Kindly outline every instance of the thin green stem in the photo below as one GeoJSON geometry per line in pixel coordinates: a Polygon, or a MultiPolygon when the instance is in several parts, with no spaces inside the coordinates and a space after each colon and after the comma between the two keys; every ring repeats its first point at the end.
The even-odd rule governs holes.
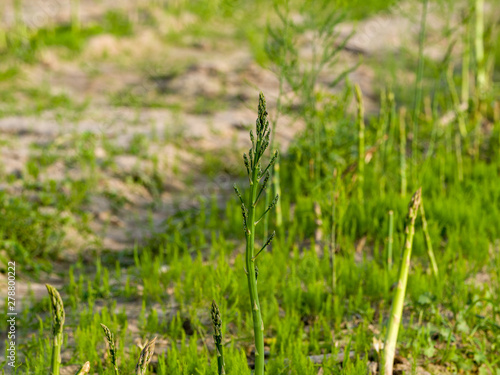
{"type": "Polygon", "coordinates": [[[413,130],[412,139],[412,156],[414,173],[412,177],[416,178],[416,173],[418,145],[418,119],[420,114],[422,97],[423,87],[424,59],[423,53],[425,40],[427,17],[428,0],[422,0],[422,12],[419,36],[419,55],[415,92],[413,116],[412,117],[413,130]]]}
{"type": "Polygon", "coordinates": [[[75,33],[79,32],[81,28],[80,19],[80,0],[72,0],[71,3],[71,27],[73,32],[75,33]]]}
{"type": "Polygon", "coordinates": [[[453,77],[453,65],[450,65],[446,75],[447,77],[447,81],[449,88],[454,108],[455,113],[458,121],[458,127],[460,132],[460,136],[464,138],[467,136],[467,133],[465,125],[465,121],[463,112],[460,108],[460,102],[455,84],[453,77]]]}
{"type": "Polygon", "coordinates": [[[358,197],[361,203],[364,200],[363,195],[364,180],[365,160],[365,133],[364,112],[364,108],[362,94],[360,87],[356,83],[355,88],[355,94],[358,107],[357,121],[358,127],[358,188],[358,197]]]}
{"type": "Polygon", "coordinates": [[[432,272],[435,278],[438,279],[439,275],[438,265],[437,264],[434,253],[431,239],[428,228],[428,224],[426,218],[423,201],[422,199],[420,207],[420,211],[422,222],[422,226],[424,234],[427,247],[427,251],[429,258],[431,266],[432,272]]]}
{"type": "Polygon", "coordinates": [[[392,269],[393,261],[393,246],[394,238],[393,240],[394,222],[394,214],[392,210],[390,210],[389,213],[389,226],[388,241],[387,254],[387,258],[388,270],[392,269]]]}
{"type": "Polygon", "coordinates": [[[476,71],[476,75],[477,95],[482,99],[486,86],[486,74],[485,67],[484,46],[483,42],[484,34],[484,0],[475,0],[475,55],[477,68],[476,71]]]}
{"type": "Polygon", "coordinates": [[[249,200],[248,217],[246,237],[247,241],[246,252],[246,261],[247,279],[250,296],[251,307],[254,329],[255,351],[255,374],[260,375],[264,374],[264,345],[263,334],[264,328],[261,314],[257,288],[257,283],[256,276],[254,271],[255,267],[254,258],[255,236],[256,226],[255,220],[256,212],[254,203],[257,195],[258,183],[257,170],[255,167],[252,171],[251,186],[249,194],[249,200]]]}
{"type": "Polygon", "coordinates": [[[399,119],[400,153],[400,168],[401,190],[401,196],[405,196],[407,191],[406,162],[406,124],[405,120],[406,112],[406,108],[402,107],[399,114],[399,119]]]}
{"type": "Polygon", "coordinates": [[[468,103],[469,99],[470,81],[469,71],[470,61],[470,33],[471,31],[470,22],[471,17],[469,15],[464,22],[464,30],[463,41],[464,47],[462,57],[462,72],[461,95],[461,101],[464,103],[468,103]]]}
{"type": "Polygon", "coordinates": [[[405,229],[405,238],[402,258],[399,270],[399,277],[395,295],[392,303],[391,312],[384,351],[384,375],[393,375],[393,367],[399,328],[401,320],[407,283],[410,265],[413,239],[415,231],[415,223],[421,201],[421,188],[419,188],[413,196],[410,203],[405,229]]]}

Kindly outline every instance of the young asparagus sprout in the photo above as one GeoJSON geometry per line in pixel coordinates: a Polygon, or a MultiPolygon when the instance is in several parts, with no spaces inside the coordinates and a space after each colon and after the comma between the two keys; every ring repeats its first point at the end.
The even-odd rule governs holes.
{"type": "Polygon", "coordinates": [[[117,375],[119,374],[117,363],[117,351],[114,339],[114,335],[111,332],[107,326],[101,323],[101,327],[103,328],[106,340],[108,344],[111,358],[111,360],[114,370],[114,374],[117,375]]]}
{"type": "Polygon", "coordinates": [[[84,375],[89,374],[90,368],[90,362],[88,361],[74,374],[77,375],[84,375]]]}
{"type": "Polygon", "coordinates": [[[145,345],[140,354],[140,355],[135,371],[136,375],[144,375],[147,373],[147,369],[148,365],[152,358],[154,354],[154,349],[155,345],[156,337],[155,337],[145,345]]]}
{"type": "Polygon", "coordinates": [[[212,301],[211,313],[214,330],[214,335],[213,335],[217,351],[218,375],[225,374],[225,367],[223,354],[222,337],[222,333],[221,329],[222,325],[222,322],[219,309],[215,301],[212,301]]]}
{"type": "Polygon", "coordinates": [[[59,292],[52,286],[46,283],[46,287],[51,300],[52,316],[53,339],[52,344],[51,371],[51,375],[59,375],[60,370],[61,358],[61,350],[63,339],[63,328],[65,319],[65,315],[64,306],[59,292]]]}
{"type": "Polygon", "coordinates": [[[245,153],[243,157],[248,176],[250,187],[248,198],[245,200],[237,188],[235,187],[236,193],[241,202],[246,243],[245,268],[247,270],[255,269],[255,272],[246,272],[248,285],[250,296],[250,304],[252,313],[254,329],[255,351],[255,375],[264,375],[264,339],[263,332],[264,330],[257,288],[257,269],[255,263],[256,258],[270,243],[275,234],[271,235],[259,252],[255,253],[255,234],[257,225],[277,203],[278,199],[278,194],[257,221],[256,218],[256,206],[269,180],[273,166],[279,154],[276,151],[267,166],[263,170],[261,167],[261,160],[269,144],[271,130],[269,124],[267,117],[266,104],[264,96],[261,92],[259,98],[258,113],[258,117],[256,121],[256,132],[250,131],[250,138],[252,145],[248,153],[248,158],[245,153]],[[262,183],[260,181],[264,175],[262,183]]]}
{"type": "Polygon", "coordinates": [[[413,239],[415,231],[415,223],[421,201],[421,188],[419,188],[413,196],[409,205],[409,209],[406,221],[405,230],[405,238],[402,258],[399,270],[399,277],[395,295],[392,303],[391,312],[385,345],[384,354],[384,374],[389,375],[393,373],[393,365],[395,354],[398,333],[401,320],[409,271],[413,239]]]}

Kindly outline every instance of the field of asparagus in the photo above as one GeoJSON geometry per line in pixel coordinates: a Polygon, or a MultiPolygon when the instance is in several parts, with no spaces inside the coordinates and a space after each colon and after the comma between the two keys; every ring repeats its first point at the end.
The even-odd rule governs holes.
{"type": "Polygon", "coordinates": [[[196,0],[8,0],[0,3],[0,306],[2,310],[0,356],[3,374],[59,375],[90,374],[234,375],[500,374],[500,3],[492,0],[412,0],[398,1],[196,0]]]}

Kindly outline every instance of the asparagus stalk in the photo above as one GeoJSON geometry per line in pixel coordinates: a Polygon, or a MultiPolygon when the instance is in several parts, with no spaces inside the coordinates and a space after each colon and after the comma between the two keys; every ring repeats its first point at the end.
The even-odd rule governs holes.
{"type": "Polygon", "coordinates": [[[64,306],[61,297],[59,293],[53,286],[46,284],[47,291],[50,297],[52,310],[52,321],[53,337],[52,346],[51,369],[51,375],[59,375],[60,371],[61,357],[61,349],[63,341],[63,328],[65,319],[65,315],[64,306]]]}
{"type": "Polygon", "coordinates": [[[471,25],[470,15],[464,19],[464,23],[463,40],[464,47],[462,55],[462,72],[461,95],[461,99],[462,103],[469,103],[469,86],[470,78],[469,74],[470,60],[470,23],[471,25]]]}
{"type": "Polygon", "coordinates": [[[119,374],[117,363],[117,351],[115,343],[114,336],[107,326],[101,323],[101,327],[103,328],[106,340],[109,346],[109,350],[111,358],[111,360],[114,370],[114,374],[117,375],[119,374]]]}
{"type": "Polygon", "coordinates": [[[410,261],[412,249],[412,244],[415,231],[415,223],[421,201],[421,188],[419,188],[413,196],[409,205],[409,209],[406,221],[405,232],[405,237],[403,255],[399,270],[399,279],[397,284],[396,293],[392,303],[391,312],[385,346],[384,353],[384,375],[392,375],[398,333],[401,320],[406,289],[410,265],[410,261]]]}
{"type": "Polygon", "coordinates": [[[393,264],[393,238],[394,218],[394,214],[392,210],[390,210],[389,213],[389,227],[388,240],[387,261],[388,265],[388,269],[391,269],[393,264]]]}
{"type": "Polygon", "coordinates": [[[225,366],[223,353],[222,338],[222,332],[221,330],[222,326],[222,322],[219,309],[215,301],[212,301],[211,315],[214,328],[214,335],[213,335],[217,351],[218,373],[219,375],[226,374],[225,370],[225,366]]]}
{"type": "Polygon", "coordinates": [[[146,344],[142,350],[135,370],[136,375],[144,375],[147,373],[147,369],[148,365],[152,358],[154,354],[154,349],[155,345],[156,337],[155,337],[146,344]]]}
{"type": "Polygon", "coordinates": [[[486,75],[485,68],[484,47],[483,41],[484,33],[484,0],[475,0],[475,55],[477,67],[476,72],[476,77],[477,93],[481,99],[486,87],[486,75]]]}
{"type": "Polygon", "coordinates": [[[265,151],[269,145],[270,131],[269,122],[267,119],[266,102],[262,92],[259,97],[258,116],[256,123],[256,133],[255,137],[252,130],[250,133],[250,137],[252,144],[248,156],[244,153],[243,157],[249,180],[250,186],[249,196],[245,201],[235,184],[234,188],[241,203],[246,243],[246,250],[245,259],[247,280],[250,296],[250,301],[253,320],[255,348],[255,375],[264,375],[264,327],[262,319],[257,287],[257,282],[255,260],[260,253],[268,246],[274,236],[274,232],[262,247],[255,255],[255,234],[257,225],[276,204],[278,200],[278,194],[258,219],[256,209],[259,199],[264,191],[270,178],[271,171],[278,155],[276,151],[267,167],[262,172],[261,165],[261,159],[265,151]]]}
{"type": "Polygon", "coordinates": [[[418,149],[418,118],[420,114],[422,97],[423,87],[424,61],[424,48],[426,28],[427,20],[428,0],[422,0],[422,10],[419,37],[419,54],[417,74],[415,91],[414,104],[412,119],[413,126],[412,143],[412,158],[413,178],[416,178],[417,157],[418,149]]]}
{"type": "Polygon", "coordinates": [[[361,89],[357,83],[355,86],[355,94],[358,105],[357,124],[358,122],[358,164],[359,178],[358,189],[358,197],[362,203],[363,201],[363,190],[364,180],[365,158],[365,132],[364,113],[364,109],[361,89]]]}
{"type": "Polygon", "coordinates": [[[74,374],[77,375],[84,375],[89,374],[90,368],[90,362],[88,361],[74,374]]]}
{"type": "Polygon", "coordinates": [[[400,110],[399,120],[400,136],[400,167],[401,189],[401,196],[405,196],[407,191],[406,163],[406,124],[405,122],[406,110],[403,106],[400,110]]]}

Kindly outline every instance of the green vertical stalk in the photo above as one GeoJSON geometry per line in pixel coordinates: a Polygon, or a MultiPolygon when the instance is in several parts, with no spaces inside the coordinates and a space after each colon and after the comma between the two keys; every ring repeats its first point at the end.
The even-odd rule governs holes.
{"type": "Polygon", "coordinates": [[[450,65],[446,74],[448,86],[450,91],[455,113],[458,123],[458,127],[461,137],[465,138],[467,135],[467,133],[463,111],[460,108],[460,102],[455,84],[453,77],[453,65],[450,65]]]}
{"type": "Polygon", "coordinates": [[[243,154],[244,162],[248,175],[250,186],[248,197],[246,202],[236,186],[235,187],[236,193],[241,203],[246,243],[245,264],[248,286],[250,297],[250,305],[252,313],[254,330],[255,352],[255,375],[264,375],[264,327],[262,319],[257,287],[257,269],[255,262],[257,257],[270,243],[274,236],[274,231],[260,250],[255,255],[255,235],[257,225],[277,203],[278,199],[278,194],[258,219],[256,213],[257,204],[269,181],[271,172],[278,155],[276,151],[270,162],[264,170],[261,169],[261,159],[269,145],[270,134],[271,130],[267,118],[266,103],[262,92],[259,97],[258,116],[256,123],[256,136],[251,130],[250,135],[252,146],[249,151],[249,155],[243,154]]]}
{"type": "Polygon", "coordinates": [[[486,86],[486,74],[485,67],[484,46],[483,42],[484,34],[484,0],[475,0],[475,36],[474,40],[475,46],[476,70],[476,76],[477,94],[481,99],[485,91],[486,86]]]}
{"type": "Polygon", "coordinates": [[[469,69],[470,65],[470,34],[471,30],[470,23],[470,16],[466,16],[468,17],[464,21],[464,30],[463,41],[464,47],[462,55],[462,71],[461,94],[461,99],[462,103],[468,103],[469,99],[470,81],[469,69]]]}
{"type": "Polygon", "coordinates": [[[384,144],[387,144],[386,150],[386,159],[388,154],[391,154],[394,150],[394,139],[395,137],[397,116],[395,99],[393,91],[389,91],[387,95],[388,99],[388,104],[390,111],[387,134],[388,138],[384,144]]]}
{"type": "Polygon", "coordinates": [[[60,294],[53,286],[46,284],[46,287],[51,301],[52,321],[52,328],[53,334],[52,345],[51,368],[51,375],[59,375],[61,362],[61,349],[63,341],[63,329],[65,318],[64,306],[60,294]]]}
{"type": "Polygon", "coordinates": [[[103,329],[107,343],[108,343],[109,351],[111,357],[111,361],[113,366],[114,374],[118,375],[119,373],[117,362],[117,350],[114,338],[114,336],[107,326],[101,323],[101,326],[103,329]]]}
{"type": "Polygon", "coordinates": [[[421,201],[421,188],[419,188],[413,196],[409,205],[409,209],[406,221],[405,230],[405,237],[402,260],[399,269],[399,277],[395,295],[392,303],[391,312],[384,351],[384,375],[393,375],[393,367],[399,328],[401,320],[407,283],[410,265],[413,239],[415,231],[415,223],[421,201]]]}
{"type": "Polygon", "coordinates": [[[364,185],[365,156],[365,133],[364,112],[364,108],[362,94],[361,89],[357,83],[355,86],[355,95],[358,106],[357,120],[358,130],[358,173],[359,171],[358,180],[358,197],[362,203],[364,199],[363,189],[364,185]]]}
{"type": "Polygon", "coordinates": [[[220,312],[218,307],[215,301],[212,301],[211,313],[214,330],[214,335],[213,335],[217,353],[218,371],[218,375],[226,374],[225,369],[222,340],[222,322],[220,312]]]}
{"type": "Polygon", "coordinates": [[[13,0],[14,4],[14,22],[16,33],[20,33],[24,31],[23,19],[22,14],[22,0],[13,0]]]}
{"type": "Polygon", "coordinates": [[[72,0],[71,3],[71,27],[73,32],[75,33],[79,32],[81,28],[80,19],[80,0],[72,0]]]}
{"type": "Polygon", "coordinates": [[[336,219],[337,221],[336,214],[336,200],[338,196],[337,191],[337,170],[335,167],[333,174],[333,185],[331,199],[332,199],[331,220],[331,230],[330,247],[330,251],[332,270],[332,294],[335,295],[336,291],[336,277],[337,279],[336,270],[336,260],[335,262],[336,254],[335,256],[336,250],[336,219]]]}
{"type": "Polygon", "coordinates": [[[462,148],[462,144],[461,139],[459,134],[455,134],[455,151],[457,162],[457,171],[458,179],[461,183],[463,180],[463,167],[462,148]]]}
{"type": "Polygon", "coordinates": [[[412,119],[413,126],[412,145],[412,156],[414,173],[412,177],[416,178],[416,173],[418,145],[418,119],[420,112],[422,98],[423,86],[424,58],[423,54],[426,28],[427,16],[428,0],[422,0],[422,6],[423,6],[420,26],[419,39],[419,56],[415,90],[414,107],[412,119]]]}
{"type": "MultiPolygon", "coordinates": [[[[0,23],[0,50],[2,50],[7,47],[7,26],[0,23]]],[[[0,5],[0,14],[5,14],[6,4],[3,2],[1,2],[0,5]]]]}
{"type": "Polygon", "coordinates": [[[401,190],[401,196],[405,196],[407,191],[406,163],[406,124],[405,120],[406,112],[406,108],[402,107],[399,114],[399,121],[400,155],[400,168],[401,190]]]}
{"type": "Polygon", "coordinates": [[[389,213],[389,226],[388,241],[387,254],[387,258],[388,270],[392,269],[393,261],[393,246],[394,238],[393,240],[394,224],[394,214],[392,210],[390,210],[389,213]]]}
{"type": "Polygon", "coordinates": [[[422,226],[427,247],[427,251],[431,267],[432,272],[435,278],[438,279],[439,275],[438,265],[437,264],[434,253],[431,239],[428,228],[428,224],[426,218],[424,207],[423,199],[422,198],[420,207],[420,211],[422,222],[422,226]]]}

